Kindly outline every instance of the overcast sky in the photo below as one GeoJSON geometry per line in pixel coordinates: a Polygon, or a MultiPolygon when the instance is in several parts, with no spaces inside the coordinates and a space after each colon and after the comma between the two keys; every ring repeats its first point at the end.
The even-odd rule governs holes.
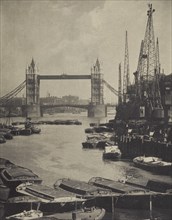
{"type": "MultiPolygon", "coordinates": [[[[153,8],[155,8],[155,12],[153,16],[155,37],[159,37],[160,57],[161,66],[165,69],[165,74],[171,73],[172,47],[172,1],[167,1],[163,0],[159,1],[102,1],[80,0],[76,1],[36,0],[0,0],[1,4],[1,19],[0,23],[1,33],[1,58],[0,56],[1,64],[1,95],[3,95],[19,85],[25,78],[25,68],[30,63],[33,56],[39,68],[39,74],[60,74],[64,73],[69,74],[90,74],[90,69],[98,57],[100,61],[104,79],[117,89],[118,85],[118,66],[121,61],[123,73],[124,59],[125,31],[128,30],[128,36],[130,72],[131,78],[137,66],[141,40],[144,38],[147,20],[148,3],[153,3],[153,8]]],[[[84,80],[80,81],[41,81],[41,95],[45,97],[48,91],[53,96],[73,95],[77,95],[83,98],[90,98],[90,81],[84,80]]],[[[108,101],[115,98],[107,90],[105,99],[108,101]]]]}

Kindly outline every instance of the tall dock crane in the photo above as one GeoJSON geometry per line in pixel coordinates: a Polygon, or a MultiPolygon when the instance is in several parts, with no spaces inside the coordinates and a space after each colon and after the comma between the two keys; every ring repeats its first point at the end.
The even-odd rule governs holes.
{"type": "Polygon", "coordinates": [[[118,88],[118,104],[121,104],[122,102],[122,87],[121,74],[121,62],[119,65],[119,75],[118,88]]]}
{"type": "Polygon", "coordinates": [[[130,83],[129,70],[129,57],[128,46],[128,42],[127,31],[126,31],[125,46],[125,51],[124,64],[124,68],[123,83],[123,100],[124,104],[126,102],[127,94],[128,87],[130,83]]]}
{"type": "Polygon", "coordinates": [[[164,113],[163,108],[161,103],[161,99],[159,85],[159,77],[158,77],[160,73],[159,54],[159,46],[158,41],[155,49],[155,45],[154,31],[153,24],[153,14],[156,10],[152,9],[152,4],[148,4],[149,9],[147,12],[148,19],[147,22],[146,30],[143,42],[141,46],[139,59],[137,71],[136,71],[138,75],[136,76],[135,74],[135,78],[139,80],[138,81],[136,86],[137,88],[138,94],[140,98],[146,100],[146,103],[147,111],[151,117],[159,119],[164,117],[164,113]]]}

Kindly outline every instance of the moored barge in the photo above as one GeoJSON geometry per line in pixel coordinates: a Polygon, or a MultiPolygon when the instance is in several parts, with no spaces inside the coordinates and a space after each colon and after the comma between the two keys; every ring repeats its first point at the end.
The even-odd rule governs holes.
{"type": "Polygon", "coordinates": [[[121,208],[136,209],[134,208],[141,209],[149,209],[149,205],[150,199],[151,198],[153,206],[154,207],[162,208],[167,209],[165,208],[170,208],[172,203],[171,204],[172,198],[172,193],[170,192],[164,192],[164,193],[152,191],[145,187],[140,187],[139,185],[129,184],[126,182],[122,180],[123,181],[116,181],[99,177],[94,177],[89,180],[89,183],[94,185],[95,186],[110,190],[115,193],[121,194],[117,197],[116,202],[116,206],[117,208],[121,208]]]}

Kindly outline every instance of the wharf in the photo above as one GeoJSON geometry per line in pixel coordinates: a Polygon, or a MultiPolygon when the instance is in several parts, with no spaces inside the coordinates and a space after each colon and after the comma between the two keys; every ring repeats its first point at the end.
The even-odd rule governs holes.
{"type": "Polygon", "coordinates": [[[123,159],[124,158],[127,158],[132,159],[138,156],[145,155],[145,156],[149,156],[158,157],[165,161],[170,162],[172,162],[172,144],[170,143],[161,142],[150,140],[144,140],[141,136],[137,136],[134,138],[133,138],[126,136],[123,135],[118,142],[119,149],[121,150],[123,159]]]}

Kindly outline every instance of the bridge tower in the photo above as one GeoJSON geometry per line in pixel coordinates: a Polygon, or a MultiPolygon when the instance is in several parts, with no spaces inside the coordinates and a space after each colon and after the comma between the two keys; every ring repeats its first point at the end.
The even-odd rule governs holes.
{"type": "Polygon", "coordinates": [[[97,59],[96,63],[93,67],[92,69],[91,67],[91,102],[94,104],[104,104],[103,95],[103,74],[101,72],[100,63],[98,59],[97,59]]]}
{"type": "Polygon", "coordinates": [[[40,117],[40,107],[39,90],[40,84],[38,78],[38,69],[33,58],[32,59],[31,63],[26,69],[26,116],[29,117],[40,117]]]}
{"type": "Polygon", "coordinates": [[[95,64],[91,69],[91,102],[88,111],[88,117],[105,117],[107,116],[107,112],[106,107],[104,104],[104,99],[103,94],[104,90],[103,79],[103,75],[101,72],[100,63],[98,59],[97,59],[95,64]]]}

